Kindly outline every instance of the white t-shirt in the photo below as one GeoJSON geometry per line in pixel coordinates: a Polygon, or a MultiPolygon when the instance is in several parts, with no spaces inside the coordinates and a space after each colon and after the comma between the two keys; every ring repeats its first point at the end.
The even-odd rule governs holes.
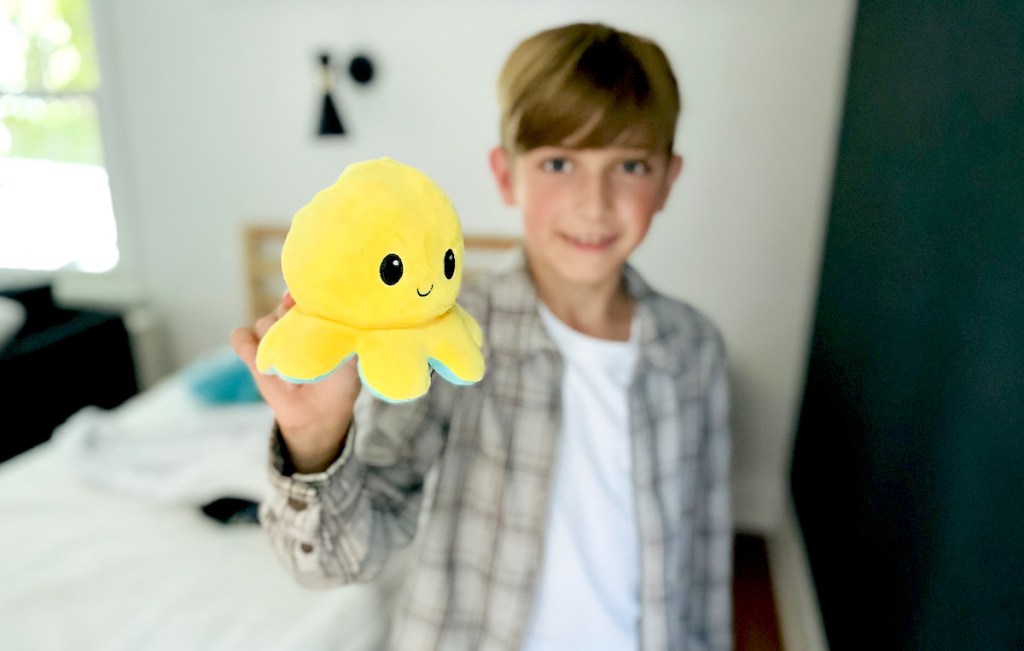
{"type": "Polygon", "coordinates": [[[556,455],[543,565],[539,576],[531,620],[524,643],[525,651],[622,650],[638,648],[639,596],[638,530],[636,521],[632,477],[628,392],[640,349],[634,326],[628,342],[596,339],[569,328],[541,304],[540,317],[564,358],[562,393],[563,419],[561,437],[556,455]]]}

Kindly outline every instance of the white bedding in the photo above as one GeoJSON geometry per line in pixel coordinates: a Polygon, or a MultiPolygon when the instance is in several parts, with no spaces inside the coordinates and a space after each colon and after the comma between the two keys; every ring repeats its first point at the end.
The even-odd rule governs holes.
{"type": "Polygon", "coordinates": [[[253,525],[222,525],[204,516],[195,505],[222,492],[264,491],[268,415],[261,404],[233,414],[214,412],[190,398],[178,378],[146,392],[105,417],[99,412],[73,419],[55,439],[0,466],[0,650],[266,650],[379,649],[386,628],[388,607],[400,585],[408,560],[404,556],[376,583],[313,592],[296,584],[279,564],[261,530],[253,525]],[[121,441],[114,447],[95,447],[99,442],[121,441]]]}

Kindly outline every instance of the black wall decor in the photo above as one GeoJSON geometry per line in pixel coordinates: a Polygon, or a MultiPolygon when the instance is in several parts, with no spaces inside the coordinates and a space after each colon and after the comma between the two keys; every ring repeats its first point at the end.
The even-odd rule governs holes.
{"type": "Polygon", "coordinates": [[[831,648],[904,650],[1024,649],[1024,2],[897,2],[863,0],[858,6],[845,110],[807,381],[792,465],[792,487],[831,648]]]}
{"type": "MultiPolygon", "coordinates": [[[[345,126],[333,97],[334,89],[334,74],[330,52],[323,51],[318,56],[321,69],[322,87],[322,98],[319,123],[317,131],[318,136],[340,136],[346,133],[345,126]]],[[[361,85],[369,84],[374,78],[374,67],[368,56],[360,54],[352,58],[347,69],[349,76],[357,83],[361,85]]]]}
{"type": "Polygon", "coordinates": [[[323,80],[323,94],[318,133],[321,136],[344,135],[345,129],[333,99],[333,85],[330,62],[330,55],[323,52],[320,56],[321,71],[323,80]]]}

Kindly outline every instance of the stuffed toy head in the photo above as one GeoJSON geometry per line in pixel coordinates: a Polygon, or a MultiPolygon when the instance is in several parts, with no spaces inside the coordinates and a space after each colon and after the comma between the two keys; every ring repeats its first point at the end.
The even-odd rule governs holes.
{"type": "Polygon", "coordinates": [[[463,243],[459,219],[445,193],[421,171],[386,158],[349,165],[334,184],[320,192],[294,216],[282,253],[282,273],[296,305],[267,332],[256,353],[259,371],[275,374],[295,383],[321,380],[356,353],[362,382],[377,396],[390,401],[406,401],[422,396],[429,386],[431,367],[451,383],[470,384],[483,378],[482,338],[478,324],[455,303],[462,277],[463,243]]]}

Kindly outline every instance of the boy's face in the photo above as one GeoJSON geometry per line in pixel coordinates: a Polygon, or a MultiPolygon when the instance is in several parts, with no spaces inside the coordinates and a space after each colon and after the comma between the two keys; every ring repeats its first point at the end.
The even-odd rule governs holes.
{"type": "Polygon", "coordinates": [[[663,208],[673,184],[681,171],[682,161],[679,156],[630,147],[613,146],[589,149],[576,149],[558,146],[544,146],[513,156],[500,147],[491,151],[491,165],[504,201],[521,209],[524,218],[525,244],[534,273],[553,274],[562,282],[591,286],[618,281],[622,267],[646,235],[654,215],[663,208]]]}

